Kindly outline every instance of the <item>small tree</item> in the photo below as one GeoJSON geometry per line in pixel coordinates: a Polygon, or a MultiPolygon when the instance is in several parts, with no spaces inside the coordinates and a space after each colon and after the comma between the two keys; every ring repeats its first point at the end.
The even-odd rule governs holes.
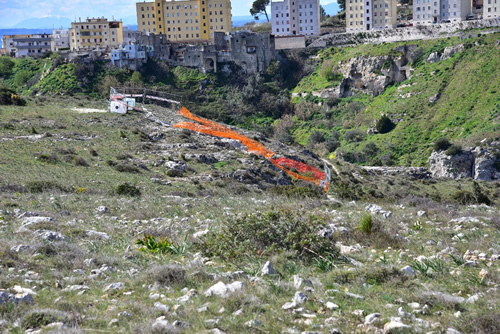
{"type": "Polygon", "coordinates": [[[376,126],[377,131],[382,134],[390,132],[393,128],[394,130],[395,125],[390,118],[384,115],[377,121],[376,126]]]}
{"type": "Polygon", "coordinates": [[[14,66],[15,65],[13,59],[12,61],[9,57],[3,56],[5,57],[0,57],[0,78],[4,77],[5,78],[9,76],[12,72],[12,70],[14,66]]]}
{"type": "Polygon", "coordinates": [[[144,80],[143,81],[143,77],[140,72],[136,71],[134,71],[131,77],[130,81],[133,83],[138,84],[142,84],[144,80]]]}
{"type": "Polygon", "coordinates": [[[269,22],[269,19],[266,8],[269,4],[271,0],[255,0],[252,5],[252,8],[250,9],[250,13],[253,17],[254,15],[255,20],[258,20],[260,15],[264,14],[265,15],[268,22],[269,22]]]}
{"type": "Polygon", "coordinates": [[[440,137],[442,138],[437,139],[435,143],[434,144],[434,150],[437,151],[442,151],[447,149],[452,145],[448,139],[444,137],[440,137]]]}

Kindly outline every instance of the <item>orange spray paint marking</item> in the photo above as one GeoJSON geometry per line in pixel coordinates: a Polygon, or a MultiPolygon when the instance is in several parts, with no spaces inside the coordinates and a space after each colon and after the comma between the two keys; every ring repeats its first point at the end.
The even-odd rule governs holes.
{"type": "Polygon", "coordinates": [[[277,159],[271,158],[276,154],[260,143],[245,136],[240,133],[220,124],[201,117],[196,116],[190,112],[187,108],[182,107],[178,113],[183,116],[199,123],[185,122],[181,122],[174,125],[175,128],[183,128],[213,136],[232,139],[240,141],[243,145],[247,147],[249,152],[259,154],[267,158],[276,167],[284,171],[289,175],[302,180],[313,183],[324,188],[325,193],[328,193],[329,186],[329,182],[325,182],[325,174],[315,167],[284,157],[277,159]],[[293,168],[301,173],[312,173],[311,177],[302,175],[292,171],[289,168],[293,168]]]}

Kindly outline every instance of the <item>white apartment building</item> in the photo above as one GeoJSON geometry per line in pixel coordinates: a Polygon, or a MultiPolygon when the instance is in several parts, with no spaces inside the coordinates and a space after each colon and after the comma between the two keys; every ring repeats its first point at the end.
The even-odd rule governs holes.
{"type": "Polygon", "coordinates": [[[488,19],[500,17],[500,0],[483,0],[483,19],[488,19]]]}
{"type": "Polygon", "coordinates": [[[5,54],[11,56],[18,58],[32,57],[33,58],[41,58],[46,51],[51,51],[51,34],[26,34],[22,35],[5,35],[2,37],[5,54]]]}
{"type": "Polygon", "coordinates": [[[397,0],[348,0],[349,2],[346,1],[346,31],[349,32],[370,31],[371,30],[388,29],[396,27],[397,23],[397,16],[396,12],[397,0]]]}
{"type": "Polygon", "coordinates": [[[57,52],[61,50],[61,49],[65,49],[69,50],[70,48],[69,35],[69,29],[65,29],[59,28],[61,29],[54,29],[52,32],[51,51],[53,52],[57,52]]]}
{"type": "Polygon", "coordinates": [[[271,15],[270,19],[272,24],[272,34],[279,36],[299,35],[316,36],[320,35],[320,7],[319,0],[283,0],[279,1],[271,1],[271,15]]]}
{"type": "Polygon", "coordinates": [[[472,13],[471,0],[414,0],[413,5],[413,21],[416,25],[439,23],[443,21],[457,22],[466,20],[467,16],[472,13]]]}

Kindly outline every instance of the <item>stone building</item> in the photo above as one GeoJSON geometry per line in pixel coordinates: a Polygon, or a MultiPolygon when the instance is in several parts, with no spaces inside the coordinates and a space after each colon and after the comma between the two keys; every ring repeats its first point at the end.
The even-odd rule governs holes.
{"type": "Polygon", "coordinates": [[[32,57],[33,58],[41,58],[46,51],[51,51],[51,40],[52,42],[51,34],[24,34],[22,35],[5,35],[2,37],[4,50],[6,55],[12,56],[18,58],[32,57]]]}
{"type": "Polygon", "coordinates": [[[71,22],[72,27],[70,31],[70,43],[71,51],[88,50],[92,50],[98,48],[106,49],[107,48],[117,48],[123,41],[123,25],[121,21],[109,21],[105,17],[101,18],[88,18],[82,22],[81,19],[77,22],[71,22]]]}
{"type": "Polygon", "coordinates": [[[320,22],[321,18],[320,13],[320,7],[319,0],[273,0],[271,3],[271,15],[272,33],[277,36],[299,35],[316,36],[320,35],[320,22]]]}
{"type": "Polygon", "coordinates": [[[373,30],[388,29],[396,27],[397,23],[397,13],[396,15],[397,4],[397,0],[349,0],[349,2],[346,1],[346,31],[349,32],[368,31],[373,30]]]}
{"type": "Polygon", "coordinates": [[[483,0],[483,19],[488,19],[500,17],[500,0],[483,0]]]}
{"type": "Polygon", "coordinates": [[[175,42],[187,42],[214,41],[214,37],[216,32],[230,33],[232,31],[231,0],[159,0],[156,2],[143,2],[136,3],[136,8],[138,27],[138,31],[162,34],[167,36],[168,40],[175,42]]]}

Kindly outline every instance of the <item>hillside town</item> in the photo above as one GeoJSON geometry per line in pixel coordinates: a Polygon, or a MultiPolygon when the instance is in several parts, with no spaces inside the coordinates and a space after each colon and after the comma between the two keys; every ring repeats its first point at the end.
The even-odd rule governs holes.
{"type": "MultiPolygon", "coordinates": [[[[322,17],[320,0],[296,0],[270,1],[270,13],[271,33],[259,33],[232,30],[231,0],[192,0],[178,1],[165,0],[158,2],[136,2],[137,30],[124,26],[122,21],[110,20],[104,17],[79,19],[71,23],[71,29],[53,29],[52,34],[3,35],[4,54],[18,58],[28,57],[41,58],[48,52],[59,52],[71,61],[81,59],[104,59],[121,68],[136,70],[146,63],[149,56],[165,60],[171,64],[197,68],[203,72],[223,70],[225,66],[219,64],[233,62],[249,74],[264,71],[279,50],[300,49],[329,32],[321,32],[322,17]]],[[[417,0],[413,2],[413,18],[402,24],[396,10],[399,5],[397,0],[349,0],[345,5],[345,33],[333,34],[365,33],[402,28],[410,31],[426,25],[447,24],[473,20],[491,20],[499,17],[500,9],[495,0],[474,1],[444,0],[436,1],[417,0]]]]}

